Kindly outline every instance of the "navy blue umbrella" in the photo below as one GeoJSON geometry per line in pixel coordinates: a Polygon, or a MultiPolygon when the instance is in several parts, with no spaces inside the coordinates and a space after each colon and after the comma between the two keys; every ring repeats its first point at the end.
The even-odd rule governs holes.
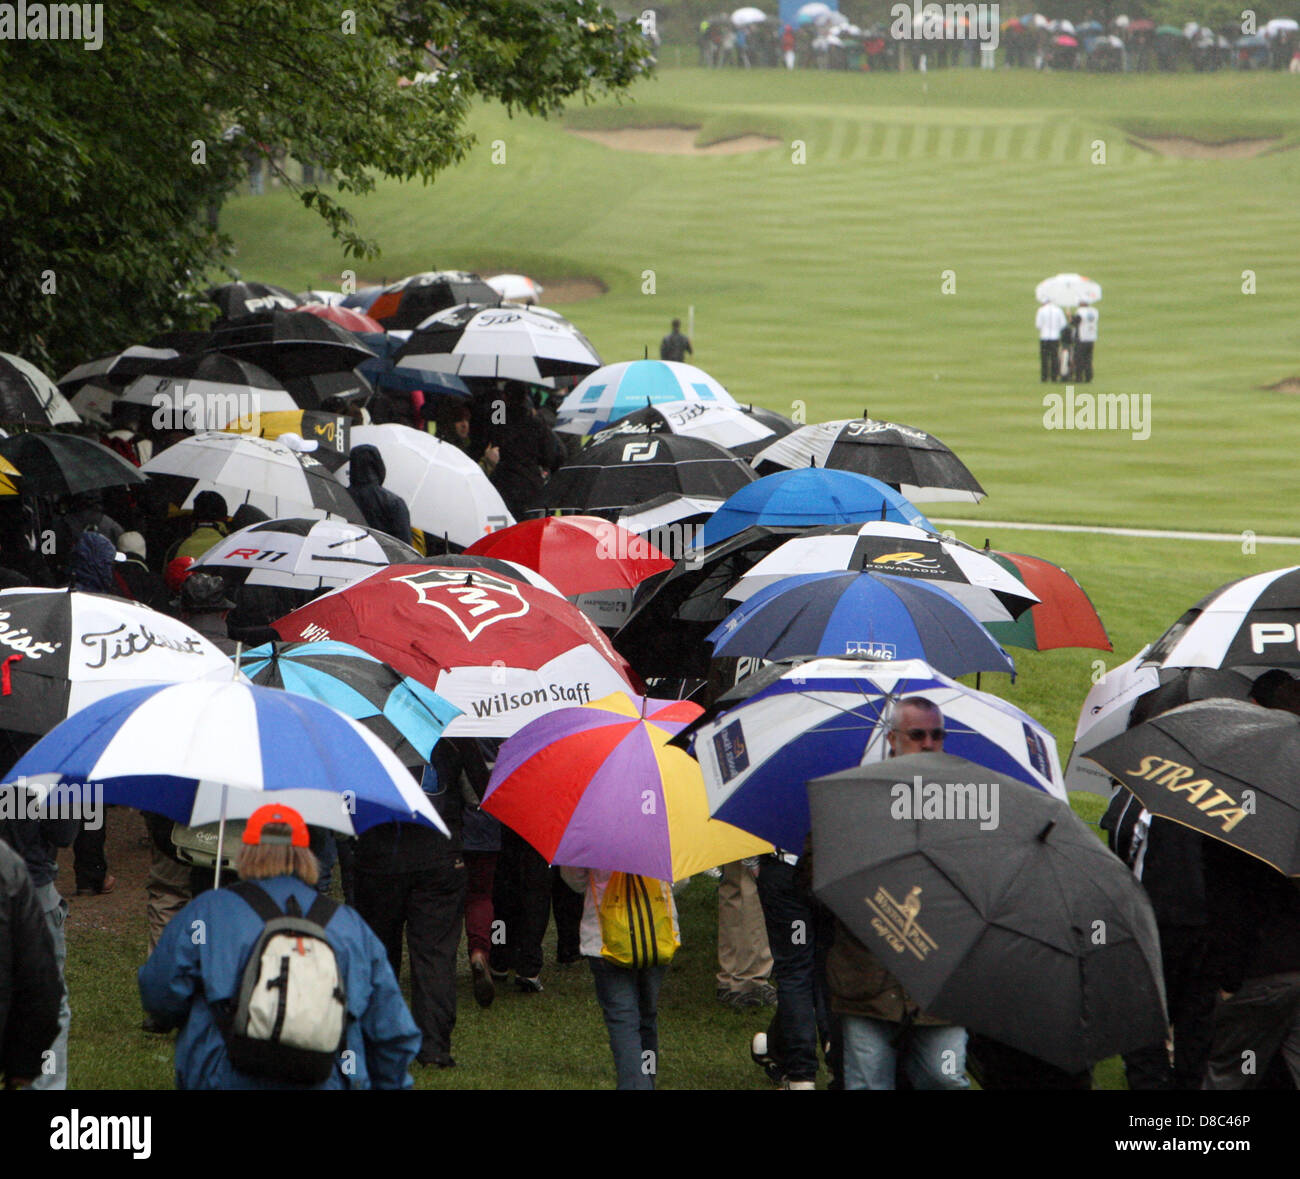
{"type": "Polygon", "coordinates": [[[755,656],[773,660],[799,656],[852,654],[872,660],[922,659],[949,677],[985,670],[1014,673],[1014,662],[966,607],[937,587],[911,579],[868,572],[837,572],[801,575],[780,580],[754,594],[706,637],[714,644],[714,656],[755,656]]]}

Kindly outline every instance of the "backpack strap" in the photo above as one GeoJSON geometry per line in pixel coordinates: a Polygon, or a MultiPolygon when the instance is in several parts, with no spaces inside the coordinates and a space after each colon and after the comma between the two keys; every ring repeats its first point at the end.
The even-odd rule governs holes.
{"type": "Polygon", "coordinates": [[[265,923],[285,915],[266,891],[254,881],[241,881],[230,886],[226,890],[242,898],[257,914],[265,923]]]}
{"type": "Polygon", "coordinates": [[[306,920],[314,923],[324,929],[341,906],[339,901],[319,893],[306,914],[306,920]]]}

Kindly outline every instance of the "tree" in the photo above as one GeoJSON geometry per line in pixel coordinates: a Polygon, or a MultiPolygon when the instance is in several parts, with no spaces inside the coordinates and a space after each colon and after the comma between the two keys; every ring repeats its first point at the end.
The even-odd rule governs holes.
{"type": "Polygon", "coordinates": [[[0,255],[0,346],[55,371],[170,328],[193,325],[212,313],[196,294],[230,253],[231,242],[215,229],[217,211],[256,160],[275,167],[273,153],[286,152],[333,175],[339,193],[282,178],[331,228],[349,256],[374,257],[379,245],[358,235],[345,201],[371,190],[379,177],[429,181],[462,159],[473,142],[464,124],[475,99],[498,99],[512,112],[552,115],[569,99],[622,91],[653,63],[639,29],[591,0],[383,0],[346,7],[316,0],[117,0],[102,6],[102,48],[92,49],[90,39],[0,40],[0,241],[7,243],[0,255]]]}

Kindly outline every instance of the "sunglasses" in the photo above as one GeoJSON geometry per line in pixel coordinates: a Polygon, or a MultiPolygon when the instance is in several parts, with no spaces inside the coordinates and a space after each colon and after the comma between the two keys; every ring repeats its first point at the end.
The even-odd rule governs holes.
{"type": "Polygon", "coordinates": [[[905,730],[899,729],[894,731],[904,733],[911,742],[919,742],[928,737],[935,741],[942,741],[945,736],[945,729],[941,728],[926,729],[920,728],[914,728],[905,730]]]}

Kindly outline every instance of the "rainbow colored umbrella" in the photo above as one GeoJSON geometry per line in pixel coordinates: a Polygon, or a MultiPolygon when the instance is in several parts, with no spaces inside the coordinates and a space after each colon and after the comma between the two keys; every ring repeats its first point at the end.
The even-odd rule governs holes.
{"type": "Polygon", "coordinates": [[[709,818],[707,797],[699,765],[687,754],[666,742],[703,712],[692,702],[637,699],[616,692],[589,705],[556,710],[523,727],[502,746],[482,806],[534,846],[551,863],[637,874],[670,882],[721,864],[771,851],[771,845],[727,823],[709,818]]]}
{"type": "Polygon", "coordinates": [[[1041,601],[1012,621],[987,623],[986,628],[1002,646],[1015,646],[1033,650],[1044,650],[1071,647],[1114,650],[1096,609],[1084,589],[1066,570],[1041,558],[986,549],[986,554],[1023,582],[1041,601]]]}

